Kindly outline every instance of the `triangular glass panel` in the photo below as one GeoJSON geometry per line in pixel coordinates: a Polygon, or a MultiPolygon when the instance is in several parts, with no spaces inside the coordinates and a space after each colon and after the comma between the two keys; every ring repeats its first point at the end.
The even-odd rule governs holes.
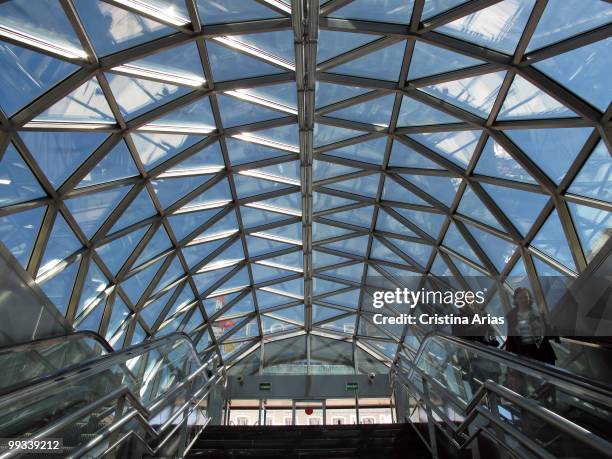
{"type": "Polygon", "coordinates": [[[131,177],[139,175],[139,171],[133,161],[125,142],[122,140],[107,153],[79,183],[76,188],[85,187],[98,184],[111,182],[119,179],[131,177]]]}
{"type": "Polygon", "coordinates": [[[332,183],[327,186],[328,188],[371,198],[376,198],[380,181],[380,174],[373,174],[371,175],[364,176],[332,183]]]}
{"type": "Polygon", "coordinates": [[[419,168],[426,169],[445,169],[436,163],[422,155],[413,149],[407,146],[398,140],[394,140],[389,161],[389,166],[394,167],[419,168]]]}
{"type": "Polygon", "coordinates": [[[478,264],[481,264],[481,261],[464,238],[454,223],[451,223],[449,226],[444,238],[443,243],[446,247],[451,249],[478,264]]]}
{"type": "Polygon", "coordinates": [[[93,78],[82,85],[39,115],[34,119],[35,121],[87,123],[96,123],[113,124],[116,122],[109,105],[96,79],[93,78]]]}
{"type": "Polygon", "coordinates": [[[288,82],[262,86],[256,86],[249,88],[241,88],[234,91],[237,96],[247,96],[261,101],[264,105],[270,102],[279,106],[289,113],[290,112],[297,113],[297,88],[295,82],[288,82]]]}
{"type": "Polygon", "coordinates": [[[462,179],[458,178],[436,176],[416,175],[411,175],[401,174],[402,177],[420,188],[427,193],[447,206],[450,207],[455,198],[455,197],[462,179]]]}
{"type": "Polygon", "coordinates": [[[194,241],[209,240],[228,237],[238,232],[238,224],[235,211],[231,210],[225,215],[193,239],[194,241]]]}
{"type": "Polygon", "coordinates": [[[163,208],[166,208],[181,198],[188,194],[207,181],[215,177],[213,174],[203,174],[201,175],[158,179],[151,181],[158,198],[163,208]]]}
{"type": "Polygon", "coordinates": [[[109,233],[113,233],[152,216],[157,214],[157,211],[152,202],[146,188],[143,188],[141,192],[137,195],[114,225],[109,233]]]}
{"type": "MultiPolygon", "coordinates": [[[[352,232],[353,231],[342,228],[338,228],[337,226],[324,225],[323,223],[314,222],[312,225],[312,241],[320,241],[334,237],[343,236],[352,232]]],[[[333,218],[333,216],[326,215],[326,218],[333,218]]]]}
{"type": "Polygon", "coordinates": [[[405,218],[413,223],[432,237],[432,238],[437,239],[443,224],[446,218],[446,216],[442,214],[429,212],[419,211],[410,209],[396,208],[394,209],[405,218]]]}
{"type": "Polygon", "coordinates": [[[86,311],[76,318],[74,325],[76,329],[80,331],[87,330],[91,330],[96,332],[99,330],[101,323],[105,307],[104,308],[105,303],[101,301],[101,303],[93,307],[86,311]]]}
{"type": "Polygon", "coordinates": [[[251,267],[254,283],[258,284],[266,282],[273,280],[279,279],[295,274],[295,272],[282,269],[276,267],[272,267],[253,263],[251,267]]]}
{"type": "Polygon", "coordinates": [[[234,242],[228,247],[224,249],[221,253],[215,256],[211,261],[207,262],[202,270],[206,270],[213,269],[220,267],[224,267],[230,265],[234,265],[245,259],[245,257],[242,245],[242,241],[243,240],[239,239],[234,242]]]}
{"type": "Polygon", "coordinates": [[[605,244],[610,236],[609,228],[612,227],[612,212],[572,203],[567,203],[586,258],[590,262],[605,244]]]}
{"type": "Polygon", "coordinates": [[[612,159],[603,141],[600,141],[574,180],[569,190],[569,192],[584,196],[602,200],[612,203],[612,187],[610,183],[610,178],[612,175],[612,159]]]}
{"type": "Polygon", "coordinates": [[[364,132],[323,124],[315,123],[314,132],[314,146],[318,147],[331,144],[366,134],[364,132]]]}
{"type": "Polygon", "coordinates": [[[77,310],[77,317],[83,311],[93,306],[94,304],[99,302],[101,294],[106,289],[109,284],[109,281],[94,261],[93,260],[89,262],[89,264],[86,277],[81,292],[77,310]]]}
{"type": "Polygon", "coordinates": [[[497,118],[499,120],[515,120],[578,117],[575,113],[547,94],[520,76],[516,75],[505,99],[497,118]]]}
{"type": "Polygon", "coordinates": [[[160,267],[165,260],[162,258],[134,275],[125,280],[120,284],[126,294],[133,304],[136,304],[144,291],[149,285],[160,267]]]}
{"type": "Polygon", "coordinates": [[[408,97],[404,95],[402,102],[397,122],[398,127],[431,125],[455,123],[462,122],[457,118],[447,114],[428,105],[408,97]]]}
{"type": "Polygon", "coordinates": [[[432,246],[398,239],[392,238],[385,238],[395,246],[399,248],[402,252],[406,254],[419,263],[423,266],[425,266],[429,260],[432,250],[432,246]]]}
{"type": "Polygon", "coordinates": [[[422,41],[417,41],[411,58],[408,76],[408,80],[413,80],[419,78],[435,75],[483,64],[485,63],[480,60],[426,43],[422,41]]]}
{"type": "Polygon", "coordinates": [[[131,187],[129,185],[92,194],[88,194],[65,200],[64,202],[85,235],[90,238],[94,235],[101,225],[124,197],[131,187]]]}
{"type": "Polygon", "coordinates": [[[106,74],[107,79],[121,113],[127,119],[131,119],[136,117],[188,93],[188,89],[184,87],[155,81],[115,74],[106,74]]]}
{"type": "Polygon", "coordinates": [[[521,1],[517,0],[508,0],[510,1],[495,4],[458,19],[436,29],[436,31],[463,40],[512,55],[520,39],[536,0],[521,1]]]}
{"type": "Polygon", "coordinates": [[[163,226],[161,224],[155,233],[148,242],[133,265],[134,266],[138,266],[164,251],[172,247],[172,244],[163,226]]]}
{"type": "Polygon", "coordinates": [[[213,295],[224,293],[227,291],[239,289],[247,287],[250,283],[247,267],[244,267],[223,284],[214,291],[213,295]]]}
{"type": "MultiPolygon", "coordinates": [[[[206,312],[209,319],[214,316],[241,294],[240,292],[214,297],[208,297],[202,301],[206,312]]],[[[249,293],[239,301],[239,303],[246,304],[250,306],[247,310],[247,312],[251,312],[254,308],[252,299],[252,295],[249,293]]],[[[238,315],[232,312],[228,314],[227,312],[223,316],[225,317],[238,315]]],[[[231,307],[232,311],[234,308],[241,309],[240,306],[235,305],[231,307]]]]}
{"type": "Polygon", "coordinates": [[[231,138],[226,138],[226,144],[229,158],[232,165],[234,166],[277,157],[285,156],[289,154],[287,151],[281,150],[263,145],[231,138]]]}
{"type": "Polygon", "coordinates": [[[206,190],[195,198],[190,201],[182,207],[183,210],[187,210],[191,208],[204,208],[219,207],[228,204],[232,201],[231,193],[227,179],[223,179],[206,190]]]}
{"type": "Polygon", "coordinates": [[[533,224],[539,215],[549,198],[548,195],[539,194],[483,183],[482,185],[485,190],[492,198],[508,218],[523,235],[527,234],[533,224]]]}
{"type": "Polygon", "coordinates": [[[38,97],[43,93],[64,79],[78,68],[72,64],[58,59],[7,43],[1,43],[0,48],[0,66],[3,70],[0,76],[0,106],[5,114],[9,117],[38,97]]]}
{"type": "Polygon", "coordinates": [[[271,240],[272,239],[263,238],[252,236],[246,236],[246,240],[250,258],[265,254],[294,247],[294,245],[283,242],[271,240]]]}
{"type": "Polygon", "coordinates": [[[356,204],[357,201],[350,200],[346,198],[343,198],[332,195],[317,192],[313,192],[313,210],[316,212],[324,211],[326,210],[349,205],[356,204]]]}
{"type": "Polygon", "coordinates": [[[256,290],[256,295],[259,309],[262,310],[268,309],[277,306],[295,301],[294,298],[271,292],[259,289],[256,290]]]}
{"type": "Polygon", "coordinates": [[[357,237],[343,240],[325,244],[322,246],[331,249],[352,254],[359,256],[365,256],[368,240],[368,236],[359,236],[357,237]]]}
{"type": "Polygon", "coordinates": [[[152,127],[160,127],[166,129],[174,127],[179,128],[185,128],[202,133],[208,133],[214,131],[216,127],[213,115],[208,97],[203,97],[187,105],[165,114],[146,125],[147,128],[152,127]]]}
{"type": "Polygon", "coordinates": [[[356,283],[360,283],[363,273],[364,267],[364,263],[360,263],[352,265],[345,266],[338,268],[326,270],[319,273],[319,274],[334,277],[342,280],[351,281],[356,283]]]}
{"type": "Polygon", "coordinates": [[[240,211],[244,228],[252,228],[257,226],[279,222],[290,218],[292,217],[286,215],[254,208],[241,206],[240,211]]]}
{"type": "Polygon", "coordinates": [[[119,238],[97,248],[96,251],[111,272],[111,273],[116,274],[135,248],[148,228],[148,226],[139,229],[119,238]]]}
{"type": "Polygon", "coordinates": [[[407,236],[418,237],[415,233],[409,229],[399,221],[397,220],[388,213],[381,209],[379,209],[375,230],[380,231],[385,231],[407,236]]]}
{"type": "Polygon", "coordinates": [[[267,316],[284,320],[297,323],[303,326],[304,320],[304,304],[291,307],[273,311],[265,314],[267,316]]]}
{"type": "Polygon", "coordinates": [[[359,301],[360,289],[356,289],[340,293],[339,293],[322,298],[321,301],[332,304],[346,307],[350,308],[357,309],[359,301]]]}
{"type": "Polygon", "coordinates": [[[167,292],[157,299],[150,303],[145,306],[140,312],[140,316],[150,328],[153,327],[154,323],[157,321],[165,306],[170,299],[175,289],[172,289],[167,292]]]}
{"type": "Polygon", "coordinates": [[[324,329],[347,334],[353,334],[355,330],[356,315],[349,315],[349,316],[339,319],[324,323],[319,327],[324,329]]]}
{"type": "Polygon", "coordinates": [[[47,296],[58,309],[62,316],[66,314],[68,303],[72,293],[79,265],[79,260],[77,260],[65,267],[51,278],[44,281],[40,286],[41,288],[47,296]]]}
{"type": "Polygon", "coordinates": [[[97,55],[102,56],[114,53],[157,38],[174,33],[175,29],[120,8],[103,2],[91,2],[87,0],[75,0],[75,4],[80,20],[83,24],[89,37],[93,44],[97,55]]]}
{"type": "Polygon", "coordinates": [[[154,292],[158,292],[185,275],[183,267],[178,257],[175,257],[174,259],[161,278],[154,290],[154,292]]]}
{"type": "Polygon", "coordinates": [[[430,269],[431,274],[435,275],[453,287],[457,289],[463,289],[457,277],[453,273],[447,264],[438,252],[430,269]]]}
{"type": "Polygon", "coordinates": [[[312,167],[312,175],[314,181],[318,181],[334,177],[359,171],[360,169],[339,164],[318,160],[314,160],[312,167]]]}
{"type": "Polygon", "coordinates": [[[531,243],[532,246],[548,255],[565,266],[573,270],[576,270],[575,264],[560,220],[556,208],[548,218],[531,243]]]}
{"type": "Polygon", "coordinates": [[[317,269],[332,265],[347,262],[351,260],[346,258],[345,258],[334,255],[329,254],[315,250],[314,249],[312,257],[313,259],[312,263],[314,268],[317,269]]]}
{"type": "Polygon", "coordinates": [[[329,72],[361,77],[370,78],[379,80],[394,81],[398,81],[406,43],[402,41],[372,52],[353,60],[330,69],[329,72]]]}
{"type": "MultiPolygon", "coordinates": [[[[379,137],[374,139],[339,148],[326,151],[325,154],[373,164],[382,164],[385,152],[387,141],[387,137],[379,137]]],[[[338,167],[347,167],[334,164],[330,169],[334,170],[338,167]]]]}
{"type": "Polygon", "coordinates": [[[263,264],[280,267],[281,268],[291,269],[295,271],[301,271],[303,264],[303,253],[300,251],[287,254],[269,258],[261,262],[263,264]]]}
{"type": "Polygon", "coordinates": [[[136,73],[140,70],[147,70],[156,74],[165,76],[168,81],[174,81],[181,82],[190,86],[197,86],[202,85],[205,81],[201,65],[197,47],[194,41],[185,44],[161,51],[127,63],[120,66],[124,69],[130,69],[136,73]]]}
{"type": "Polygon", "coordinates": [[[422,14],[422,19],[428,19],[451,9],[466,2],[470,0],[425,0],[425,2],[422,14]]]}
{"type": "Polygon", "coordinates": [[[82,246],[81,244],[70,228],[61,214],[58,212],[46,246],[46,249],[41,261],[38,275],[51,269],[82,246]]]}
{"type": "Polygon", "coordinates": [[[390,178],[386,177],[382,197],[383,200],[388,201],[394,201],[412,204],[427,206],[429,205],[424,200],[390,178]]]}
{"type": "Polygon", "coordinates": [[[265,19],[278,17],[281,15],[273,10],[251,0],[197,0],[197,5],[201,20],[205,24],[214,24],[234,22],[240,22],[250,20],[265,19]]]}
{"type": "Polygon", "coordinates": [[[292,330],[297,328],[297,326],[275,319],[265,316],[261,317],[262,330],[264,335],[292,330]]]}
{"type": "Polygon", "coordinates": [[[374,35],[348,32],[342,32],[323,29],[319,31],[317,55],[317,63],[320,63],[376,40],[379,36],[374,35]]]}
{"type": "Polygon", "coordinates": [[[0,25],[16,31],[21,34],[34,38],[34,41],[41,41],[64,49],[74,57],[84,58],[86,56],[72,27],[61,6],[51,0],[42,0],[34,4],[26,0],[17,0],[13,2],[7,2],[0,5],[0,25]]]}
{"type": "Polygon", "coordinates": [[[475,220],[481,222],[498,229],[504,231],[504,229],[493,215],[482,202],[471,188],[467,187],[466,188],[463,195],[457,210],[457,212],[475,220]]]}
{"type": "Polygon", "coordinates": [[[301,197],[300,193],[293,193],[273,198],[269,198],[264,200],[258,201],[252,205],[261,207],[265,207],[271,210],[276,210],[280,212],[284,212],[296,216],[301,216],[301,197]]]}
{"type": "Polygon", "coordinates": [[[395,94],[389,94],[381,97],[356,104],[349,107],[328,113],[327,116],[384,127],[388,127],[390,122],[392,112],[395,98],[395,94]]]}
{"type": "Polygon", "coordinates": [[[489,138],[486,143],[475,168],[475,173],[504,179],[536,184],[537,183],[533,178],[505,149],[493,139],[489,138]]]}
{"type": "Polygon", "coordinates": [[[217,99],[223,125],[226,128],[236,126],[243,125],[280,118],[288,115],[286,113],[268,108],[261,105],[246,102],[236,98],[224,95],[218,95],[217,99]]]}
{"type": "Polygon", "coordinates": [[[263,237],[267,236],[281,240],[287,242],[291,242],[296,244],[300,244],[302,240],[302,227],[301,223],[293,223],[287,225],[266,229],[256,234],[263,237]]]}
{"type": "Polygon", "coordinates": [[[9,205],[27,201],[46,196],[46,194],[20,155],[11,143],[9,144],[4,154],[0,154],[0,207],[4,207],[9,205]]]}
{"type": "Polygon", "coordinates": [[[591,128],[550,128],[545,129],[511,130],[504,132],[524,152],[553,180],[559,184],[580,151],[591,133],[591,128]]]}
{"type": "Polygon", "coordinates": [[[192,277],[197,288],[199,293],[201,294],[208,290],[216,283],[222,278],[230,273],[236,267],[228,267],[226,268],[220,269],[213,271],[208,272],[201,274],[197,274],[192,277]]]}
{"type": "Polygon", "coordinates": [[[142,342],[146,339],[148,335],[147,334],[143,328],[141,324],[136,321],[136,323],[131,339],[130,346],[133,346],[142,342]]]}
{"type": "Polygon", "coordinates": [[[467,169],[481,134],[481,131],[457,131],[455,132],[446,132],[422,134],[415,134],[410,137],[426,146],[442,156],[467,169]]]}
{"type": "Polygon", "coordinates": [[[212,209],[195,212],[186,212],[177,214],[169,215],[168,219],[171,225],[173,231],[176,237],[179,241],[191,233],[199,226],[203,224],[209,220],[221,210],[217,208],[218,209],[212,209]]]}
{"type": "Polygon", "coordinates": [[[9,251],[19,262],[25,268],[26,268],[39,231],[40,226],[47,207],[43,206],[22,212],[0,216],[0,240],[9,251]]]}
{"type": "Polygon", "coordinates": [[[294,153],[299,153],[299,126],[296,124],[289,124],[277,127],[259,130],[252,133],[241,134],[243,137],[256,139],[256,140],[265,144],[269,144],[273,142],[277,143],[279,147],[293,152],[294,153]]]}
{"type": "Polygon", "coordinates": [[[258,50],[270,55],[275,56],[289,62],[293,63],[295,56],[295,51],[293,41],[293,37],[290,31],[283,30],[278,31],[260,32],[261,33],[242,35],[233,35],[232,39],[236,40],[258,50]]]}
{"type": "Polygon", "coordinates": [[[211,41],[207,41],[206,44],[213,77],[216,82],[241,79],[282,73],[284,69],[271,65],[260,60],[238,52],[233,50],[229,47],[223,46],[211,41]]]}
{"type": "Polygon", "coordinates": [[[105,133],[95,133],[72,131],[20,131],[19,135],[53,186],[57,189],[77,168],[103,141],[109,135],[105,133]]]}
{"type": "Polygon", "coordinates": [[[227,242],[228,240],[227,238],[223,238],[204,243],[192,245],[187,246],[182,248],[182,252],[189,267],[192,268],[198,263],[208,256],[214,251],[227,242]]]}
{"type": "Polygon", "coordinates": [[[208,172],[212,169],[221,171],[225,166],[220,146],[218,142],[214,142],[196,153],[187,157],[167,170],[164,174],[171,175],[194,175],[200,173],[204,173],[208,172]]]}
{"type": "Polygon", "coordinates": [[[318,278],[315,277],[313,280],[313,295],[317,296],[322,295],[333,292],[343,289],[347,287],[347,285],[336,282],[318,278]]]}
{"type": "Polygon", "coordinates": [[[496,72],[432,85],[423,87],[419,89],[433,96],[450,103],[462,109],[475,114],[483,118],[487,118],[492,108],[502,84],[505,76],[505,72],[496,72]]]}
{"type": "Polygon", "coordinates": [[[561,41],[610,22],[612,14],[610,7],[605,1],[595,0],[566,0],[561,2],[549,2],[540,18],[527,48],[527,52],[561,41]]]}
{"type": "Polygon", "coordinates": [[[487,290],[493,287],[495,281],[491,277],[485,276],[478,270],[460,260],[458,257],[451,256],[453,263],[473,291],[480,290],[487,290]]]}
{"type": "Polygon", "coordinates": [[[236,188],[237,197],[241,199],[262,194],[285,189],[290,187],[290,185],[274,181],[266,180],[248,176],[237,174],[234,177],[234,181],[236,188]]]}
{"type": "MultiPolygon", "coordinates": [[[[325,215],[325,218],[349,224],[368,228],[371,226],[374,206],[367,206],[356,209],[353,209],[332,214],[325,215]]],[[[316,238],[323,239],[349,233],[351,231],[337,228],[333,232],[329,230],[330,226],[324,225],[327,227],[321,228],[325,233],[322,238],[319,234],[316,238]]],[[[313,229],[313,236],[315,233],[313,229]]]]}
{"type": "Polygon", "coordinates": [[[391,23],[408,24],[411,18],[414,1],[410,0],[355,0],[348,4],[334,11],[331,16],[340,18],[353,19],[391,23]]]}
{"type": "MultiPolygon", "coordinates": [[[[601,77],[609,72],[612,46],[612,38],[609,37],[603,40],[557,55],[533,64],[536,68],[552,78],[596,107],[602,112],[606,110],[612,97],[612,87],[601,77]]],[[[573,19],[569,24],[574,24],[573,19]]]]}
{"type": "Polygon", "coordinates": [[[160,133],[135,132],[130,134],[144,168],[149,170],[185,150],[194,144],[204,139],[202,136],[182,134],[160,133]]]}
{"type": "Polygon", "coordinates": [[[111,337],[118,331],[121,326],[127,319],[130,315],[131,311],[130,310],[120,296],[116,294],[115,298],[114,303],[112,307],[112,311],[107,328],[106,339],[110,340],[111,337]]]}
{"type": "Polygon", "coordinates": [[[315,88],[315,106],[317,109],[338,102],[349,99],[368,92],[368,89],[345,85],[341,85],[330,83],[317,81],[315,88]]]}
{"type": "Polygon", "coordinates": [[[537,257],[533,257],[533,261],[548,308],[551,312],[555,309],[559,300],[564,296],[567,291],[568,284],[573,278],[569,277],[563,273],[554,268],[537,257]]]}
{"type": "Polygon", "coordinates": [[[322,306],[318,305],[312,305],[312,319],[313,323],[321,322],[346,313],[346,311],[341,310],[322,306]]]}
{"type": "Polygon", "coordinates": [[[391,262],[396,263],[401,263],[403,264],[407,262],[401,258],[396,254],[389,248],[377,239],[374,239],[372,243],[370,254],[370,258],[377,260],[382,260],[391,262]]]}

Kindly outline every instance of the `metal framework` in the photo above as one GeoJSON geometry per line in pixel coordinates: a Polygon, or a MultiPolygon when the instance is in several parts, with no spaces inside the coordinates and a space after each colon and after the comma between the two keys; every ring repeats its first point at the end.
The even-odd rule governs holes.
{"type": "MultiPolygon", "coordinates": [[[[404,286],[405,276],[418,278],[418,287],[453,279],[465,288],[473,288],[470,277],[480,274],[491,279],[486,308],[510,308],[509,292],[519,284],[529,285],[542,308],[555,306],[544,279],[553,273],[571,280],[583,271],[610,234],[611,101],[592,99],[589,92],[560,80],[543,66],[588,47],[609,68],[611,25],[596,18],[610,16],[610,4],[600,2],[607,12],[582,13],[590,26],[571,27],[543,47],[528,48],[534,36],[546,35],[560,4],[545,0],[474,0],[431,14],[426,0],[415,0],[408,16],[375,21],[365,15],[366,0],[294,0],[290,2],[239,2],[217,23],[208,23],[214,7],[205,0],[173,2],[174,11],[127,1],[104,0],[86,8],[75,0],[48,0],[50,16],[70,24],[72,30],[61,34],[51,22],[40,37],[31,32],[38,20],[32,4],[17,0],[0,3],[1,64],[38,80],[38,93],[24,93],[16,110],[7,108],[12,95],[0,89],[0,159],[0,240],[15,257],[14,267],[25,270],[75,328],[95,328],[119,347],[175,330],[188,331],[202,353],[214,347],[225,362],[244,358],[265,342],[309,333],[353,343],[353,363],[357,349],[390,363],[412,331],[374,325],[368,292],[373,274],[404,286]],[[60,181],[51,176],[52,144],[32,143],[29,136],[59,136],[79,132],[79,139],[103,136],[60,181]],[[584,133],[561,175],[554,177],[554,134],[584,133]],[[132,46],[121,45],[121,37],[99,36],[93,12],[134,27],[132,46]],[[513,52],[501,51],[496,36],[479,42],[477,22],[493,19],[499,19],[497,34],[510,36],[513,52]],[[111,174],[113,155],[124,145],[135,172],[111,174]],[[550,133],[537,153],[519,135],[536,131],[550,133]],[[186,51],[200,69],[198,78],[189,73],[172,56],[186,51]],[[36,67],[68,65],[75,66],[61,78],[43,76],[36,67]],[[140,141],[146,136],[162,158],[152,162],[140,141]],[[116,40],[112,54],[95,51],[109,37],[116,40]],[[423,58],[424,51],[437,66],[446,57],[451,63],[437,72],[423,58]],[[492,91],[484,80],[498,74],[499,84],[492,91]],[[138,216],[143,197],[154,211],[138,216]],[[240,159],[237,143],[256,160],[240,159]],[[522,201],[523,212],[512,205],[513,196],[522,201]],[[72,48],[56,37],[74,37],[72,48]],[[390,80],[387,76],[395,62],[401,63],[390,80]],[[518,115],[508,117],[510,103],[518,115]],[[173,147],[173,140],[192,139],[173,147]],[[85,183],[92,174],[103,178],[85,183]],[[122,219],[131,223],[116,229],[122,219]]],[[[604,74],[588,76],[606,85],[604,74]]],[[[391,10],[391,1],[377,7],[391,10]]]]}

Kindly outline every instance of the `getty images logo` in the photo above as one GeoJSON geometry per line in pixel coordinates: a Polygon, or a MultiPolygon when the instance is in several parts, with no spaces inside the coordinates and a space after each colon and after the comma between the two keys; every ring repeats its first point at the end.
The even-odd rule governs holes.
{"type": "Polygon", "coordinates": [[[373,306],[378,309],[386,305],[396,305],[405,304],[410,306],[410,308],[414,308],[419,304],[438,304],[453,305],[460,308],[466,305],[482,305],[485,300],[486,289],[479,291],[461,291],[463,290],[440,292],[442,291],[429,291],[424,289],[418,290],[402,289],[398,288],[394,291],[375,291],[373,295],[373,306]]]}

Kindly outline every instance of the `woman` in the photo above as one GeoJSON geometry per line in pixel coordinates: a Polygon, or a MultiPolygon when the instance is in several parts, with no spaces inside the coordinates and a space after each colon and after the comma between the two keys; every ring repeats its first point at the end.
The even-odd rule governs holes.
{"type": "Polygon", "coordinates": [[[515,290],[513,300],[514,307],[507,316],[508,336],[505,347],[507,351],[541,361],[548,364],[554,365],[556,360],[556,355],[550,343],[549,329],[540,313],[532,307],[533,301],[530,291],[526,288],[520,287],[515,290]]]}

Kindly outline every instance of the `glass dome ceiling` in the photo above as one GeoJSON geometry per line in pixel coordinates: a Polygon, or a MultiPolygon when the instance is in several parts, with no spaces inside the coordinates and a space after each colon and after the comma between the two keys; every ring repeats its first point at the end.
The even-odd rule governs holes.
{"type": "Polygon", "coordinates": [[[12,0],[0,2],[0,250],[8,251],[74,328],[100,331],[117,348],[174,331],[188,332],[202,352],[213,348],[229,363],[256,351],[262,343],[304,335],[318,344],[300,344],[294,359],[304,361],[312,345],[349,355],[348,366],[360,356],[389,362],[404,344],[409,352],[418,338],[401,327],[379,327],[372,323],[367,282],[374,277],[414,280],[418,286],[437,278],[467,286],[472,275],[490,278],[487,311],[509,308],[508,292],[518,285],[529,285],[539,302],[553,309],[559,293],[543,280],[549,276],[578,277],[609,238],[612,219],[611,100],[612,4],[599,0],[507,0],[501,1],[409,0],[256,0],[12,0]],[[352,345],[324,345],[331,339],[352,345]]]}

